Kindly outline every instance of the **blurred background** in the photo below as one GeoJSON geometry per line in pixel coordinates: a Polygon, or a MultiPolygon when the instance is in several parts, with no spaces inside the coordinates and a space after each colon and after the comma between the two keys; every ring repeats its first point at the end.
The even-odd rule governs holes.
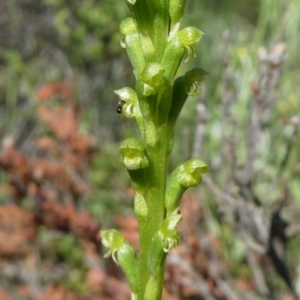
{"type": "MultiPolygon", "coordinates": [[[[130,292],[123,274],[110,258],[105,260],[98,233],[100,229],[118,228],[138,250],[137,226],[133,212],[133,193],[128,176],[118,161],[118,143],[124,138],[138,134],[134,122],[116,114],[118,100],[113,90],[134,85],[133,71],[125,52],[120,46],[119,22],[129,14],[124,0],[1,0],[0,6],[0,300],[125,300],[130,299],[130,292]]],[[[180,226],[182,240],[179,246],[169,254],[165,276],[164,300],[192,299],[196,300],[297,299],[300,294],[300,149],[299,129],[300,119],[300,12],[300,0],[214,0],[206,1],[188,0],[183,25],[195,26],[205,33],[197,48],[197,58],[181,65],[178,75],[198,65],[209,72],[198,97],[188,99],[177,126],[176,140],[170,163],[170,172],[190,157],[203,158],[211,168],[198,188],[185,193],[181,210],[184,220],[180,226]]]]}

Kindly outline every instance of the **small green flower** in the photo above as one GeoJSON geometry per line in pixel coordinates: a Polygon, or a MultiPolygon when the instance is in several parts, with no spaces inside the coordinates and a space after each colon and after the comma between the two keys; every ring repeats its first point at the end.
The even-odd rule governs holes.
{"type": "Polygon", "coordinates": [[[187,188],[190,187],[194,187],[198,185],[201,181],[201,174],[206,173],[207,173],[208,169],[208,167],[206,163],[200,159],[195,159],[195,158],[189,160],[178,168],[177,179],[178,177],[178,182],[183,186],[187,188]]]}
{"type": "Polygon", "coordinates": [[[178,226],[182,219],[181,215],[177,214],[176,215],[172,215],[166,218],[163,222],[158,232],[153,236],[150,248],[148,259],[148,267],[150,271],[152,276],[156,276],[160,271],[162,269],[165,257],[167,253],[172,249],[177,246],[180,239],[180,234],[176,227],[178,226]]]}
{"type": "Polygon", "coordinates": [[[208,172],[208,167],[206,163],[199,159],[190,159],[185,163],[174,170],[171,175],[168,181],[167,185],[165,203],[167,212],[167,216],[174,214],[177,214],[180,206],[180,201],[184,192],[185,192],[187,188],[197,186],[201,181],[201,174],[208,172]]]}
{"type": "Polygon", "coordinates": [[[176,227],[177,227],[182,220],[182,216],[178,214],[173,214],[175,215],[168,216],[163,222],[161,226],[160,232],[163,237],[164,241],[164,252],[168,252],[172,249],[177,246],[180,239],[180,234],[176,227]]]}
{"type": "Polygon", "coordinates": [[[113,259],[116,264],[120,264],[118,263],[117,254],[118,250],[120,249],[123,244],[125,240],[123,236],[116,230],[114,229],[110,229],[112,230],[101,231],[102,243],[103,245],[109,249],[109,251],[103,256],[106,257],[112,256],[113,259]]]}
{"type": "Polygon", "coordinates": [[[163,75],[165,71],[163,67],[158,63],[150,63],[145,67],[141,74],[141,79],[144,84],[144,89],[143,93],[146,97],[147,96],[158,94],[162,87],[163,87],[164,83],[163,75]]]}
{"type": "Polygon", "coordinates": [[[138,269],[139,263],[134,249],[124,238],[117,230],[112,229],[112,230],[101,231],[102,242],[105,247],[109,248],[109,251],[105,255],[105,257],[111,256],[116,264],[121,266],[122,269],[126,275],[128,281],[130,285],[132,292],[136,293],[139,287],[138,282],[138,269]]]}
{"type": "Polygon", "coordinates": [[[131,88],[129,87],[124,87],[124,88],[117,90],[114,91],[114,93],[118,95],[121,100],[124,101],[122,108],[122,111],[123,115],[129,118],[132,118],[138,116],[136,115],[140,115],[138,104],[138,100],[136,92],[131,88]]]}
{"type": "Polygon", "coordinates": [[[185,74],[185,76],[187,85],[189,88],[188,94],[194,97],[198,95],[200,91],[200,82],[204,81],[205,78],[209,73],[204,70],[200,68],[194,68],[190,70],[185,74]]]}
{"type": "Polygon", "coordinates": [[[173,135],[174,128],[177,120],[182,109],[189,95],[192,96],[196,96],[200,90],[200,84],[205,78],[205,76],[209,73],[204,70],[200,68],[194,68],[186,72],[184,75],[177,78],[174,83],[172,93],[172,99],[171,106],[168,117],[168,127],[169,135],[173,135]]]}
{"type": "Polygon", "coordinates": [[[121,142],[119,149],[121,155],[120,158],[120,163],[125,166],[128,170],[135,170],[142,169],[148,167],[149,163],[148,159],[145,153],[145,147],[143,143],[137,139],[133,138],[129,138],[121,142]]]}
{"type": "Polygon", "coordinates": [[[204,33],[194,27],[187,27],[182,30],[178,32],[177,36],[179,41],[186,47],[188,51],[188,55],[186,60],[185,61],[185,62],[189,61],[192,57],[196,57],[196,51],[195,46],[197,42],[199,42],[203,34],[204,33]]]}

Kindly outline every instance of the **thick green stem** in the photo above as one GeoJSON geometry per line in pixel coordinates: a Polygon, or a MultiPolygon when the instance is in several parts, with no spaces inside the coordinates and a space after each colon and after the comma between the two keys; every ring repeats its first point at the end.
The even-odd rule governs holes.
{"type": "MultiPolygon", "coordinates": [[[[168,158],[166,154],[166,125],[156,128],[156,132],[151,132],[151,135],[155,135],[157,141],[155,145],[147,146],[147,153],[149,161],[148,182],[149,189],[146,194],[146,201],[148,209],[148,216],[139,219],[140,249],[140,277],[141,283],[140,288],[141,288],[139,300],[144,299],[144,292],[148,281],[150,277],[150,273],[148,267],[148,255],[153,235],[158,231],[165,216],[165,209],[164,198],[166,186],[166,171],[168,158]]],[[[162,290],[164,271],[162,267],[162,271],[159,275],[161,284],[160,291],[162,290]]],[[[159,298],[150,300],[158,300],[159,298]]]]}

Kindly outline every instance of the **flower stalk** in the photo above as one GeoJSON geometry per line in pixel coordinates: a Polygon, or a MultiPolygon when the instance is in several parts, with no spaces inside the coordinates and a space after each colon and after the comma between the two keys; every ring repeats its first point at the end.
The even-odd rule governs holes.
{"type": "Polygon", "coordinates": [[[126,50],[132,65],[136,81],[135,89],[127,87],[114,91],[120,98],[121,103],[120,112],[124,117],[135,119],[140,132],[140,139],[129,138],[120,143],[120,162],[127,170],[131,179],[131,183],[135,191],[134,210],[139,223],[140,248],[139,255],[135,253],[132,247],[115,229],[102,232],[103,244],[110,249],[106,255],[111,255],[124,271],[132,291],[132,300],[161,300],[165,264],[167,253],[179,243],[180,235],[177,227],[182,219],[179,210],[181,197],[186,189],[201,183],[201,174],[207,172],[208,167],[202,160],[192,159],[175,169],[167,180],[167,169],[169,157],[172,150],[174,132],[176,123],[183,106],[188,97],[198,95],[200,88],[200,83],[208,73],[199,68],[190,69],[186,74],[175,79],[176,73],[186,51],[187,61],[195,56],[195,46],[204,33],[193,27],[188,27],[180,30],[180,24],[183,16],[186,0],[125,0],[132,15],[121,22],[120,29],[124,37],[121,44],[126,50]]]}

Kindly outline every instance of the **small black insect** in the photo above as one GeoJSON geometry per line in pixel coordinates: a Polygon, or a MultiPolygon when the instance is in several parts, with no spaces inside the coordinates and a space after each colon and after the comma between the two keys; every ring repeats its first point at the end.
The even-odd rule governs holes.
{"type": "Polygon", "coordinates": [[[122,112],[123,104],[124,106],[125,102],[124,100],[120,100],[119,102],[118,100],[118,106],[117,104],[116,112],[119,114],[123,113],[122,112]]]}

